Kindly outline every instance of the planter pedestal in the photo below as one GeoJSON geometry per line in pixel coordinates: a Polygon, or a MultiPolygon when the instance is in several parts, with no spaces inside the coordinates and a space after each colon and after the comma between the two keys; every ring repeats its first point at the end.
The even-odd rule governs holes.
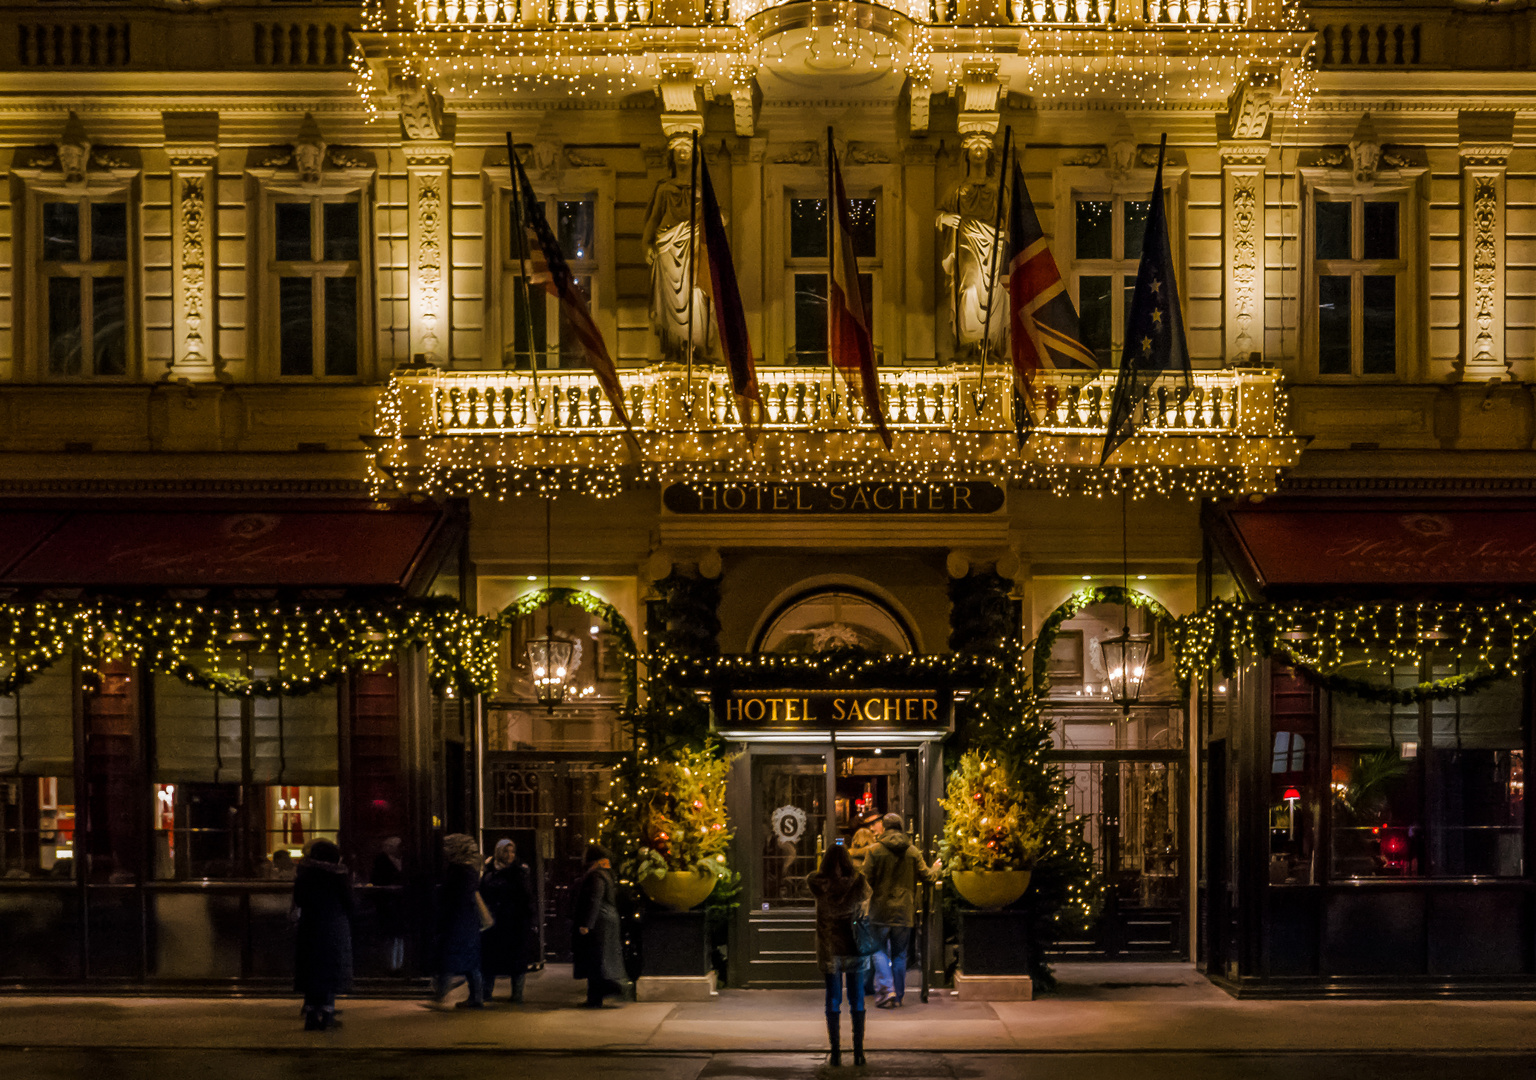
{"type": "Polygon", "coordinates": [[[636,985],[637,1001],[696,1001],[713,999],[717,992],[716,974],[711,965],[706,912],[702,910],[676,911],[652,908],[643,913],[640,927],[641,939],[642,971],[636,985]]]}
{"type": "Polygon", "coordinates": [[[960,1001],[1030,1001],[1033,996],[1032,980],[1029,974],[1029,937],[1026,913],[1015,911],[984,911],[962,910],[958,913],[960,951],[955,983],[960,1001]]]}

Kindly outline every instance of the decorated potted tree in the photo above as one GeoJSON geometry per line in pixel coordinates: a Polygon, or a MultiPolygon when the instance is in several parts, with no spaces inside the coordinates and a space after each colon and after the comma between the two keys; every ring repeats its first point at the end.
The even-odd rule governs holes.
{"type": "Polygon", "coordinates": [[[1008,759],[976,750],[965,753],[949,776],[946,797],[940,801],[945,813],[945,830],[940,851],[951,882],[959,896],[977,908],[995,910],[1009,906],[1023,896],[1029,885],[1033,867],[1043,848],[1049,823],[1048,812],[1027,795],[1008,759]]]}
{"type": "Polygon", "coordinates": [[[666,757],[642,762],[635,793],[640,842],[633,874],[643,893],[657,905],[684,912],[705,902],[723,878],[729,884],[733,876],[726,863],[732,835],[725,808],[726,788],[731,759],[719,757],[710,744],[700,749],[681,749],[666,757]]]}

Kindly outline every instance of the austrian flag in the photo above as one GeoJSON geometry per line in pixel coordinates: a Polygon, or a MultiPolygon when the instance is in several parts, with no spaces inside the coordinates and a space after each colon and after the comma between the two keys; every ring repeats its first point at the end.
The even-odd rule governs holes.
{"type": "Polygon", "coordinates": [[[832,143],[832,132],[828,129],[829,187],[829,245],[828,338],[829,359],[834,368],[842,373],[851,393],[859,395],[867,416],[877,429],[886,448],[892,449],[892,437],[886,422],[876,369],[871,329],[866,318],[855,251],[851,210],[832,143]]]}

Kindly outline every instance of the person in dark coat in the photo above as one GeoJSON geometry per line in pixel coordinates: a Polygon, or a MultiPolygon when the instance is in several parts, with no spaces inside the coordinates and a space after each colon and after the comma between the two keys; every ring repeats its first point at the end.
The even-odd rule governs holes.
{"type": "Polygon", "coordinates": [[[938,881],[943,863],[938,859],[930,868],[904,830],[904,823],[899,813],[886,814],[877,842],[870,847],[861,869],[872,887],[870,917],[880,948],[874,956],[877,1008],[894,1008],[903,1005],[906,981],[906,967],[920,882],[932,883],[938,881]]]}
{"type": "Polygon", "coordinates": [[[492,859],[488,861],[480,879],[479,892],[495,922],[481,934],[481,957],[484,993],[486,1001],[493,999],[495,982],[498,976],[509,976],[511,980],[511,1001],[522,1003],[526,972],[535,959],[536,945],[536,903],[529,869],[515,860],[516,848],[511,839],[497,841],[492,859]]]}
{"type": "Polygon", "coordinates": [[[391,973],[400,971],[404,964],[404,950],[406,931],[404,888],[406,883],[402,853],[402,839],[396,835],[385,839],[371,869],[370,884],[378,889],[373,894],[374,908],[378,918],[380,934],[385,938],[387,950],[387,968],[391,973]]]}
{"type": "Polygon", "coordinates": [[[435,990],[435,1005],[443,1006],[457,976],[463,975],[469,984],[469,997],[455,1007],[478,1009],[483,1007],[480,943],[481,927],[479,895],[479,851],[473,838],[464,834],[450,834],[444,838],[445,867],[438,891],[436,938],[438,949],[438,971],[435,990]]]}
{"type": "Polygon", "coordinates": [[[841,1066],[840,1039],[840,1006],[846,981],[853,1036],[854,1065],[864,1066],[865,998],[865,975],[871,961],[868,956],[860,955],[853,928],[853,918],[864,913],[871,895],[870,883],[856,870],[846,846],[840,840],[827,849],[818,871],[808,877],[807,883],[816,901],[816,930],[817,960],[824,977],[826,989],[826,1019],[830,1050],[829,1065],[841,1066]]]}
{"type": "Polygon", "coordinates": [[[622,996],[627,979],[623,961],[620,924],[617,908],[617,885],[612,873],[610,852],[595,843],[588,847],[585,858],[586,871],[576,894],[573,916],[573,977],[588,979],[587,1007],[601,1007],[606,996],[622,996]]]}
{"type": "Polygon", "coordinates": [[[324,1030],[339,1025],[335,1018],[335,997],[350,990],[353,972],[352,941],[352,898],[350,877],[336,845],[327,839],[312,840],[306,855],[297,863],[292,896],[292,910],[297,921],[295,956],[295,990],[304,995],[305,1030],[324,1030]]]}

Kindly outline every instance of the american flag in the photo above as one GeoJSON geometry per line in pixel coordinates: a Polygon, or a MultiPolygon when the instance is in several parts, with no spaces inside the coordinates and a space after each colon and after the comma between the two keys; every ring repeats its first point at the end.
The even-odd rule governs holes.
{"type": "Polygon", "coordinates": [[[542,202],[537,198],[509,137],[509,150],[523,207],[523,223],[526,229],[529,260],[528,279],[530,286],[538,285],[557,299],[567,324],[575,335],[616,415],[633,436],[633,429],[624,404],[624,396],[616,366],[608,353],[605,342],[591,315],[587,300],[565,260],[558,241],[547,220],[542,202]]]}

